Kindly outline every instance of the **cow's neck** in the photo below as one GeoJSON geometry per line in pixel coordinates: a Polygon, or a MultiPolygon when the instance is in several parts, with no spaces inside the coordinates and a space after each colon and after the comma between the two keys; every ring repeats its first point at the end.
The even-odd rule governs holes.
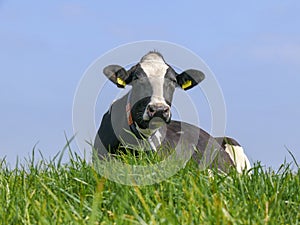
{"type": "Polygon", "coordinates": [[[136,122],[132,119],[131,110],[130,99],[131,95],[131,91],[124,96],[113,103],[110,109],[112,126],[114,127],[115,133],[117,137],[121,137],[126,143],[132,143],[132,141],[126,139],[132,139],[132,135],[129,134],[130,131],[135,137],[135,139],[147,139],[151,136],[156,132],[157,132],[158,128],[154,129],[141,129],[136,122]]]}
{"type": "MultiPolygon", "coordinates": [[[[156,149],[161,143],[163,136],[160,128],[154,129],[140,129],[135,122],[135,126],[140,135],[144,136],[143,140],[138,139],[135,134],[129,133],[132,132],[130,126],[128,122],[128,117],[126,111],[126,106],[128,102],[128,94],[119,99],[113,102],[108,112],[104,114],[95,142],[99,152],[102,149],[110,150],[111,153],[115,153],[120,145],[120,144],[138,145],[142,144],[143,145],[145,144],[144,140],[147,139],[148,143],[153,151],[156,151],[156,149]]],[[[100,155],[102,156],[106,154],[104,150],[100,155]]]]}
{"type": "Polygon", "coordinates": [[[127,96],[126,105],[126,113],[127,123],[129,127],[131,132],[137,137],[135,138],[142,139],[147,137],[144,134],[139,128],[137,124],[133,119],[132,113],[131,98],[132,91],[128,91],[130,92],[125,96],[127,96]]]}
{"type": "Polygon", "coordinates": [[[123,139],[124,142],[134,144],[138,144],[136,143],[136,139],[140,139],[145,138],[147,137],[145,132],[138,127],[136,123],[132,119],[131,111],[131,107],[129,103],[130,96],[130,92],[121,98],[117,100],[112,104],[110,109],[111,119],[111,123],[115,134],[117,138],[123,139]]]}

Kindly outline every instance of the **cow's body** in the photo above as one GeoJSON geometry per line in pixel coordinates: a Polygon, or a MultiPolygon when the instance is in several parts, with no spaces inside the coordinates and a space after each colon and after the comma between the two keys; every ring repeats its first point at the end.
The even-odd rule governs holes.
{"type": "MultiPolygon", "coordinates": [[[[178,74],[167,64],[159,53],[154,52],[150,52],[142,58],[142,60],[128,71],[119,66],[109,66],[104,69],[104,74],[119,87],[123,87],[127,84],[132,85],[132,89],[124,96],[114,102],[107,113],[103,117],[95,141],[94,146],[97,151],[100,158],[105,157],[109,154],[116,154],[118,149],[125,143],[131,145],[140,144],[141,140],[148,142],[150,148],[154,151],[165,151],[161,146],[166,146],[174,148],[180,144],[187,144],[181,150],[192,151],[192,158],[200,165],[206,167],[216,167],[223,171],[227,171],[230,165],[235,166],[238,172],[250,168],[250,163],[243,151],[242,147],[233,139],[229,138],[214,138],[202,129],[190,124],[183,122],[171,120],[171,114],[170,109],[173,95],[176,85],[186,90],[198,84],[204,79],[204,75],[200,71],[190,70],[178,74]]],[[[181,151],[181,154],[186,154],[181,151]]]]}

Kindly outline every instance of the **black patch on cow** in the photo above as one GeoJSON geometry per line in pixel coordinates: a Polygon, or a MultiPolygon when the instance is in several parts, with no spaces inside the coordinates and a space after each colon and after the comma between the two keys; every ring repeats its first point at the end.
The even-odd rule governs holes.
{"type": "Polygon", "coordinates": [[[163,95],[166,102],[170,107],[172,102],[175,89],[177,85],[176,77],[176,73],[173,68],[168,65],[169,67],[165,75],[163,91],[163,95]]]}
{"type": "Polygon", "coordinates": [[[129,84],[133,81],[138,79],[147,77],[146,73],[144,71],[140,65],[138,62],[138,64],[130,68],[127,73],[129,74],[129,76],[128,80],[125,81],[129,83],[129,84]]]}
{"type": "Polygon", "coordinates": [[[147,98],[142,98],[142,99],[138,101],[132,106],[131,111],[133,121],[137,124],[139,128],[144,129],[149,128],[149,121],[147,121],[143,120],[143,115],[145,110],[147,106],[150,101],[151,97],[145,97],[147,98]]]}
{"type": "Polygon", "coordinates": [[[235,139],[228,137],[217,137],[215,138],[220,145],[225,149],[226,147],[225,145],[227,144],[235,146],[241,146],[235,139]]]}
{"type": "Polygon", "coordinates": [[[120,144],[120,142],[114,132],[111,121],[111,115],[109,111],[105,113],[102,119],[102,121],[95,140],[95,148],[96,148],[102,145],[101,144],[97,142],[101,141],[105,149],[109,150],[112,154],[116,153],[115,151],[117,150],[120,144]]]}

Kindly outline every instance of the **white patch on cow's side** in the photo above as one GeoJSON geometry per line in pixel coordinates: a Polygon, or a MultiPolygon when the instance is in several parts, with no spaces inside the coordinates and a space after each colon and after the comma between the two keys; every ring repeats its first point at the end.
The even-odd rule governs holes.
{"type": "Polygon", "coordinates": [[[156,146],[155,146],[154,142],[153,142],[151,137],[150,137],[146,140],[148,140],[148,144],[149,143],[152,150],[152,151],[156,152],[157,150],[156,146]]]}
{"type": "Polygon", "coordinates": [[[143,57],[140,63],[140,65],[143,70],[147,76],[151,85],[153,92],[150,103],[148,104],[158,104],[167,105],[164,98],[163,93],[163,88],[165,75],[169,66],[165,63],[163,59],[159,54],[155,53],[149,53],[143,57]]]}
{"type": "Polygon", "coordinates": [[[157,139],[159,145],[161,145],[162,141],[162,137],[163,137],[160,131],[159,133],[159,130],[157,130],[154,135],[157,139]]]}
{"type": "Polygon", "coordinates": [[[243,170],[249,170],[251,167],[251,165],[247,157],[244,152],[243,148],[241,146],[237,146],[228,144],[225,144],[225,150],[229,155],[231,159],[234,163],[236,168],[239,173],[242,173],[243,170]]]}
{"type": "Polygon", "coordinates": [[[137,129],[141,134],[147,138],[154,134],[155,133],[157,129],[148,129],[150,128],[145,129],[141,129],[137,124],[136,122],[135,124],[137,129]]]}

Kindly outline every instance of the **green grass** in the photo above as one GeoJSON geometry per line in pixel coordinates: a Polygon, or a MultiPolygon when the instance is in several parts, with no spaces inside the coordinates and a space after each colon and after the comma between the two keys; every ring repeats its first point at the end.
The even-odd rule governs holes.
{"type": "MultiPolygon", "coordinates": [[[[259,165],[255,166],[250,176],[245,174],[239,175],[233,169],[227,175],[216,173],[211,177],[207,171],[200,171],[195,163],[191,162],[173,176],[162,182],[152,185],[139,187],[135,186],[127,186],[115,183],[97,174],[93,167],[77,155],[70,152],[70,163],[65,164],[61,163],[62,154],[49,161],[42,159],[38,161],[33,157],[17,169],[10,169],[5,161],[0,161],[0,224],[197,224],[300,224],[300,169],[292,170],[288,164],[283,164],[278,171],[267,170],[259,165]]],[[[143,155],[139,160],[146,163],[155,161],[157,157],[143,155]]]]}

